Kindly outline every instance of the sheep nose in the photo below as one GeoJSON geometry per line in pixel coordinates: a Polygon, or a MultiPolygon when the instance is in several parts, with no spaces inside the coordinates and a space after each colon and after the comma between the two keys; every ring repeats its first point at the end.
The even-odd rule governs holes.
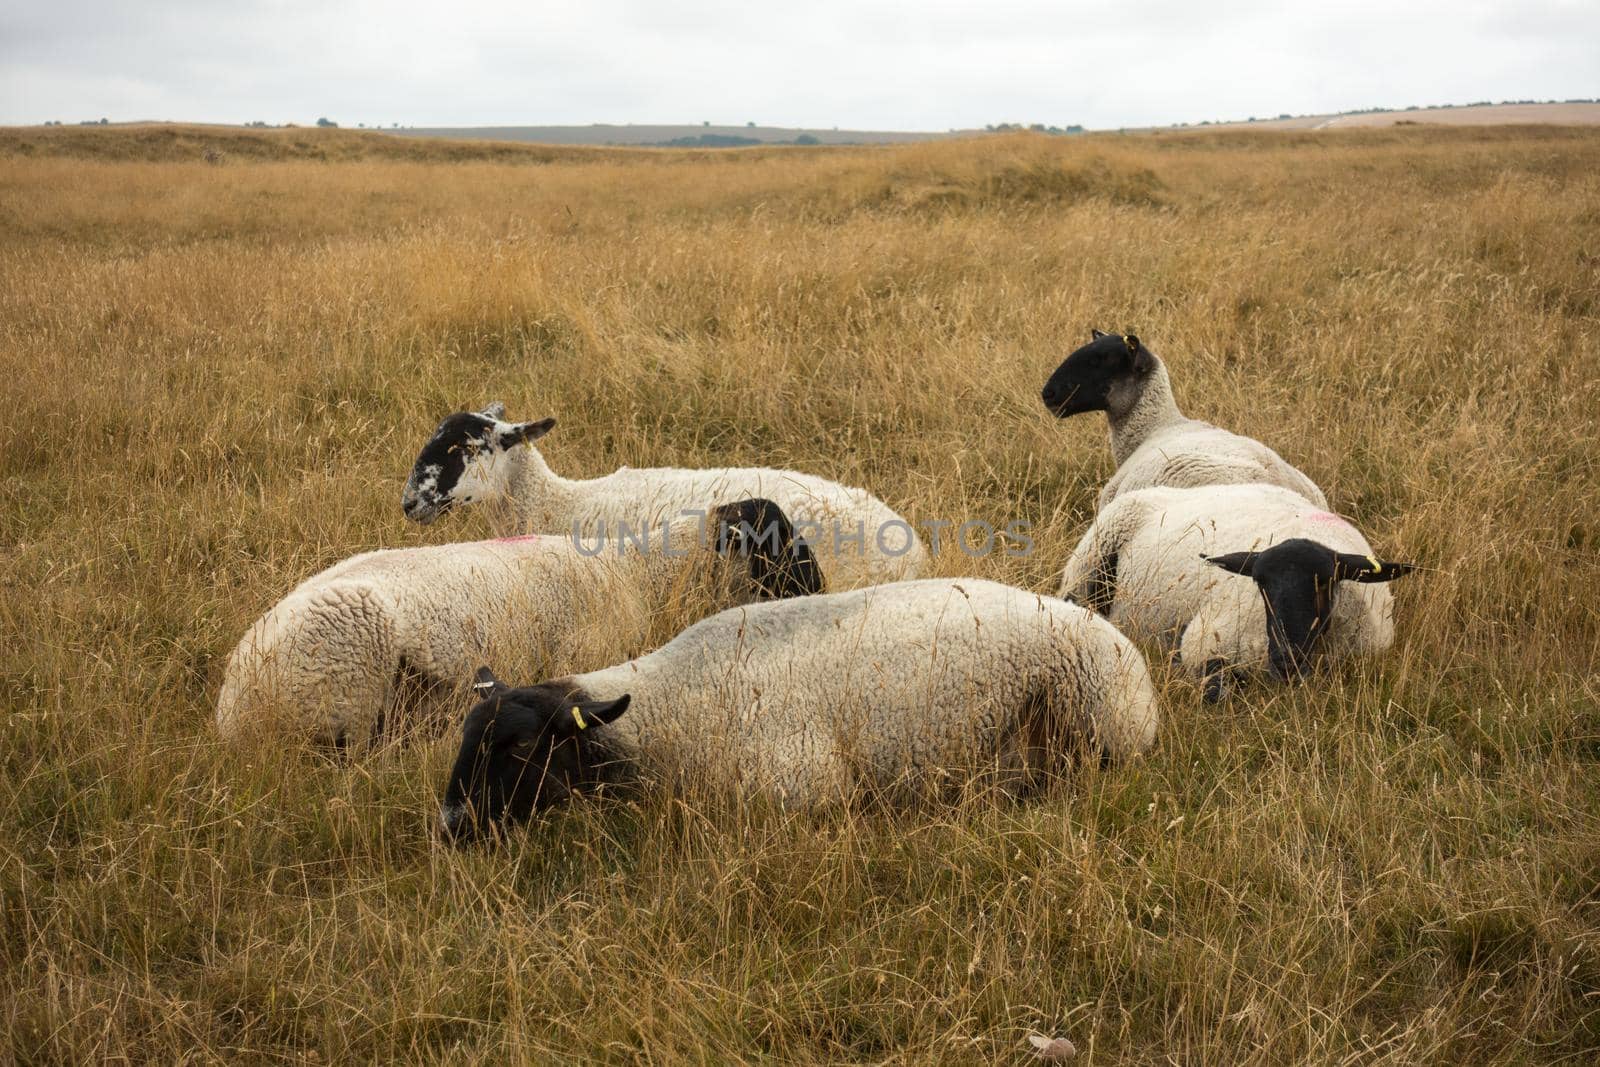
{"type": "Polygon", "coordinates": [[[1304,654],[1289,653],[1271,658],[1271,666],[1273,671],[1281,681],[1292,683],[1307,677],[1310,673],[1310,666],[1309,657],[1304,654]]]}
{"type": "Polygon", "coordinates": [[[436,828],[437,838],[448,844],[462,844],[470,835],[464,818],[465,811],[463,806],[447,806],[441,808],[436,828]]]}
{"type": "Polygon", "coordinates": [[[402,501],[402,508],[406,518],[422,525],[429,525],[440,513],[441,509],[430,506],[420,498],[410,498],[402,501]]]}

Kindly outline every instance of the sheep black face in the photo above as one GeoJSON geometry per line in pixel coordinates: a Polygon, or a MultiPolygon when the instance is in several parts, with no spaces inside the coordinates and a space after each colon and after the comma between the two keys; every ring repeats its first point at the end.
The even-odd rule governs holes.
{"type": "Polygon", "coordinates": [[[596,768],[604,761],[588,730],[613,722],[629,707],[629,695],[610,701],[588,699],[557,682],[513,689],[496,680],[488,668],[482,668],[475,688],[486,695],[469,713],[463,725],[462,745],[447,783],[441,807],[439,833],[456,845],[469,842],[495,826],[526,821],[536,812],[567,799],[572,793],[597,780],[596,768]]]}
{"type": "Polygon", "coordinates": [[[458,503],[467,504],[506,492],[506,465],[496,462],[511,448],[540,438],[556,425],[554,418],[524,423],[505,423],[505,407],[496,401],[479,412],[458,412],[445,418],[419,454],[402,495],[402,508],[408,519],[427,525],[458,503]]]}
{"type": "Polygon", "coordinates": [[[1121,336],[1093,330],[1091,342],[1072,353],[1053,373],[1042,390],[1041,397],[1048,410],[1061,419],[1085,412],[1108,411],[1115,415],[1132,406],[1141,391],[1141,382],[1156,368],[1155,358],[1134,335],[1121,336]]]}
{"type": "Polygon", "coordinates": [[[1258,552],[1239,552],[1201,557],[1219,568],[1254,579],[1266,606],[1269,662],[1273,673],[1284,680],[1306,674],[1316,647],[1331,620],[1335,587],[1340,580],[1367,583],[1392,581],[1414,569],[1410,564],[1387,562],[1351,553],[1341,553],[1310,539],[1294,538],[1258,552]]]}
{"type": "Polygon", "coordinates": [[[739,554],[749,559],[751,580],[765,599],[780,599],[819,593],[825,588],[822,572],[809,543],[796,537],[793,526],[779,505],[765,498],[751,498],[715,508],[710,518],[718,524],[716,550],[723,555],[739,554]]]}

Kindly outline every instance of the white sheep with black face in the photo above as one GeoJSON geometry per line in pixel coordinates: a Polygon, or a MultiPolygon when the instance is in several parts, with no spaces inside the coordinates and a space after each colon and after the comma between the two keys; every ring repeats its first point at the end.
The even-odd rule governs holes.
{"type": "Polygon", "coordinates": [[[871,493],[812,475],[772,468],[623,468],[596,479],[576,480],[555,475],[533,443],[554,428],[555,419],[508,423],[504,406],[496,402],[477,412],[459,412],[446,417],[418,455],[401,500],[406,517],[426,525],[456,506],[480,505],[489,509],[494,530],[505,535],[530,532],[614,536],[622,525],[634,530],[670,521],[683,510],[705,509],[709,502],[760,496],[778,503],[815,551],[832,587],[841,588],[914,577],[926,563],[927,552],[910,524],[871,493]]]}
{"type": "Polygon", "coordinates": [[[1122,759],[1147,751],[1155,739],[1159,704],[1139,650],[1111,625],[1076,605],[987,581],[930,579],[726,610],[692,626],[655,652],[608,668],[511,690],[483,674],[488,696],[465,719],[462,744],[443,797],[441,832],[460,842],[504,820],[516,821],[599,782],[627,781],[731,790],[742,797],[767,796],[792,809],[817,809],[868,794],[886,802],[947,794],[979,781],[1011,789],[1033,785],[1079,750],[1122,759]]]}
{"type": "Polygon", "coordinates": [[[1263,443],[1184,416],[1176,405],[1168,373],[1162,361],[1134,335],[1106,334],[1094,329],[1091,342],[1072,353],[1049,378],[1041,394],[1045,406],[1060,419],[1095,410],[1107,412],[1111,444],[1118,467],[1099,494],[1097,507],[1102,509],[1123,493],[1159,486],[1183,487],[1255,483],[1274,484],[1293,491],[1321,507],[1328,506],[1323,493],[1314,482],[1263,443]]]}
{"type": "Polygon", "coordinates": [[[1382,652],[1394,641],[1393,600],[1386,583],[1412,570],[1411,565],[1377,560],[1366,538],[1346,520],[1279,486],[1249,484],[1185,489],[1162,487],[1124,493],[1105,507],[1084,534],[1065,568],[1060,594],[1103,614],[1131,637],[1159,640],[1176,647],[1185,669],[1206,679],[1206,697],[1219,700],[1237,673],[1265,667],[1281,679],[1302,676],[1316,658],[1333,660],[1382,652]]]}
{"type": "Polygon", "coordinates": [[[688,518],[633,540],[610,542],[535,535],[498,540],[368,552],[343,561],[303,582],[251,626],[229,659],[217,706],[218,730],[228,738],[256,732],[342,748],[363,748],[384,738],[439,724],[483,662],[540,662],[558,669],[573,662],[570,634],[574,618],[602,618],[627,647],[639,647],[653,614],[666,607],[701,612],[756,600],[819,593],[822,575],[809,548],[794,541],[789,520],[769,501],[753,499],[715,509],[704,521],[688,518]]]}

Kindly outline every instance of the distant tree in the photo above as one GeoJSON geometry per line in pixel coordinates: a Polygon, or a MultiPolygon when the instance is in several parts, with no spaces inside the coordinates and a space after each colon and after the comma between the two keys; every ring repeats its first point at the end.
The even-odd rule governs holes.
{"type": "Polygon", "coordinates": [[[338,123],[325,117],[319,117],[316,123],[317,127],[328,128],[337,128],[338,123]]]}
{"type": "Polygon", "coordinates": [[[709,120],[703,120],[702,125],[704,127],[708,127],[711,125],[709,120]]]}
{"type": "Polygon", "coordinates": [[[753,121],[747,121],[746,126],[749,128],[754,128],[757,124],[753,121]]]}
{"type": "Polygon", "coordinates": [[[103,117],[99,121],[99,125],[108,125],[109,121],[107,118],[103,117]]]}
{"type": "Polygon", "coordinates": [[[797,145],[816,145],[821,143],[818,138],[808,133],[802,133],[795,138],[793,143],[797,145]]]}

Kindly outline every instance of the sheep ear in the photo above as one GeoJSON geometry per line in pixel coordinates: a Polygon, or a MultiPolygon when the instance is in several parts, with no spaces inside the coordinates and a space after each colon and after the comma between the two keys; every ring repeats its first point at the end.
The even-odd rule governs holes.
{"type": "Polygon", "coordinates": [[[1411,564],[1379,560],[1373,557],[1349,553],[1338,553],[1336,578],[1363,583],[1386,583],[1411,572],[1415,567],[1411,564]]]}
{"type": "Polygon", "coordinates": [[[506,407],[502,401],[497,400],[489,403],[481,410],[480,414],[496,420],[503,420],[506,415],[506,407]]]}
{"type": "Polygon", "coordinates": [[[627,710],[631,702],[631,694],[624,694],[614,700],[590,702],[589,709],[595,719],[606,724],[612,723],[627,710]]]}
{"type": "Polygon", "coordinates": [[[547,434],[556,424],[554,417],[541,420],[514,424],[499,435],[500,447],[508,448],[516,444],[531,442],[547,434]]]}
{"type": "Polygon", "coordinates": [[[497,678],[489,667],[485,665],[480,667],[476,672],[472,688],[475,694],[481,699],[506,691],[509,687],[497,678]]]}
{"type": "Polygon", "coordinates": [[[1106,336],[1107,334],[1097,329],[1091,328],[1091,340],[1097,340],[1106,336]]]}
{"type": "Polygon", "coordinates": [[[625,694],[613,701],[578,701],[568,705],[557,716],[555,723],[562,732],[571,735],[588,729],[595,724],[610,724],[625,712],[631,701],[631,694],[625,694]]]}
{"type": "Polygon", "coordinates": [[[1132,365],[1135,372],[1141,376],[1147,374],[1154,369],[1155,361],[1153,354],[1143,346],[1139,338],[1132,333],[1125,335],[1124,342],[1132,359],[1132,365]]]}
{"type": "Polygon", "coordinates": [[[1213,565],[1233,573],[1249,577],[1253,577],[1254,562],[1258,553],[1246,551],[1230,553],[1213,556],[1200,555],[1202,559],[1213,565]]]}

